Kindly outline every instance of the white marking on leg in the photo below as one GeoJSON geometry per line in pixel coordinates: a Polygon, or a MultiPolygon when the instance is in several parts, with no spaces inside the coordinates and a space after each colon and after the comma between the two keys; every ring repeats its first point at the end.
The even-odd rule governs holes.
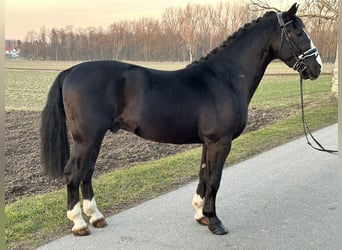
{"type": "Polygon", "coordinates": [[[81,210],[80,203],[79,201],[74,207],[72,210],[68,210],[67,212],[67,216],[72,222],[73,220],[74,225],[72,229],[72,231],[76,231],[82,229],[87,228],[87,225],[83,218],[81,214],[81,210]]]}
{"type": "Polygon", "coordinates": [[[95,198],[93,197],[91,201],[90,201],[86,199],[83,202],[83,209],[85,214],[90,217],[90,223],[92,223],[95,221],[102,219],[104,219],[104,217],[99,211],[96,204],[95,198]]]}
{"type": "Polygon", "coordinates": [[[195,220],[199,220],[204,217],[203,213],[204,199],[203,199],[196,193],[195,193],[192,200],[192,204],[196,211],[195,215],[194,216],[195,220]]]}

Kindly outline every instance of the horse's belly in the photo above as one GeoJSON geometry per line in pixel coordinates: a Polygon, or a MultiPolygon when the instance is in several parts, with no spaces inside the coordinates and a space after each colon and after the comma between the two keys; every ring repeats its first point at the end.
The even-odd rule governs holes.
{"type": "Polygon", "coordinates": [[[148,127],[142,126],[137,128],[134,133],[143,138],[153,141],[165,143],[180,144],[202,143],[202,142],[198,135],[197,129],[185,128],[180,127],[176,128],[171,125],[166,125],[162,127],[156,126],[146,126],[148,127]]]}

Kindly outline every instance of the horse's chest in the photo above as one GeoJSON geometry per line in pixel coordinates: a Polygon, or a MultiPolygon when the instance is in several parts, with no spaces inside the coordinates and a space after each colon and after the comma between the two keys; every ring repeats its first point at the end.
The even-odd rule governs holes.
{"type": "Polygon", "coordinates": [[[241,109],[243,108],[239,109],[232,110],[232,112],[225,117],[225,119],[227,123],[227,129],[232,133],[232,137],[235,138],[239,136],[241,134],[245,127],[247,122],[247,109],[241,109]]]}
{"type": "Polygon", "coordinates": [[[213,138],[218,138],[222,137],[227,136],[234,138],[238,137],[242,132],[246,125],[247,121],[247,108],[231,105],[225,105],[219,105],[214,109],[212,108],[204,110],[201,114],[199,121],[199,129],[202,135],[213,138]]]}

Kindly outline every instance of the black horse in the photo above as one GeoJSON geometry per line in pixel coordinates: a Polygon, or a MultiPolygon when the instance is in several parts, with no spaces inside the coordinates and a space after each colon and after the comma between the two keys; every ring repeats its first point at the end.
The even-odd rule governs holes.
{"type": "Polygon", "coordinates": [[[203,149],[199,175],[199,184],[192,203],[196,210],[195,219],[200,223],[208,226],[212,233],[222,235],[228,232],[216,215],[215,200],[219,188],[223,166],[231,148],[232,140],[238,137],[246,126],[249,103],[269,63],[278,58],[299,72],[304,79],[317,79],[321,70],[321,61],[317,50],[304,29],[303,21],[295,15],[299,6],[295,3],[288,11],[279,13],[270,12],[243,27],[205,57],[183,69],[175,71],[161,71],[115,61],[99,61],[82,63],[60,73],[50,89],[47,102],[42,114],[41,127],[42,159],[46,172],[53,176],[65,175],[67,183],[68,203],[67,217],[75,223],[72,230],[75,235],[85,235],[90,233],[81,213],[79,190],[80,185],[83,197],[83,208],[86,215],[90,216],[90,222],[96,227],[102,227],[106,225],[104,217],[97,208],[92,187],[92,176],[103,138],[108,129],[115,134],[121,128],[149,140],[174,144],[197,143],[203,144],[203,149]],[[73,147],[69,156],[69,148],[66,122],[72,135],[73,147]]]}

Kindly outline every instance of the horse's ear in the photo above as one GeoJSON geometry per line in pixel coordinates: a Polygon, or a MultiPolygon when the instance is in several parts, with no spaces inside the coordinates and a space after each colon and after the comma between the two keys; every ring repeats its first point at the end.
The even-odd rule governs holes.
{"type": "Polygon", "coordinates": [[[290,9],[286,12],[283,13],[283,18],[285,22],[288,21],[292,20],[293,18],[297,12],[299,5],[300,4],[294,3],[290,9]]]}

